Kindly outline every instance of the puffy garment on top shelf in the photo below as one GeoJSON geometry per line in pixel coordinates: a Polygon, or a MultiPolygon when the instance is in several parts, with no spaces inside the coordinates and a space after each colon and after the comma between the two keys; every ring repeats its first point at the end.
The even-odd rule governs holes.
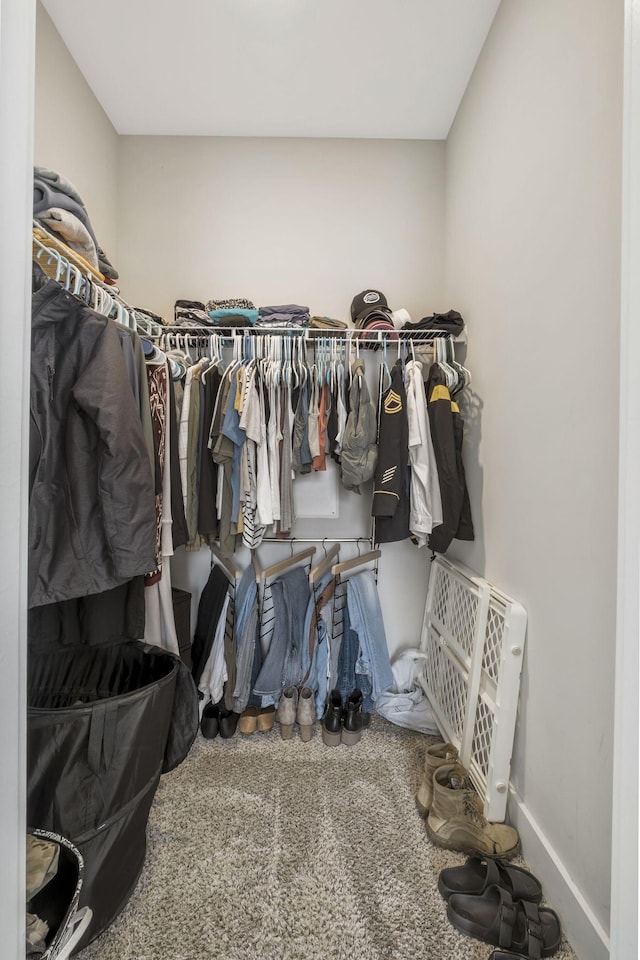
{"type": "Polygon", "coordinates": [[[34,282],[37,287],[32,304],[31,398],[28,605],[32,607],[105,591],[155,568],[155,530],[154,485],[139,413],[131,387],[115,323],[95,312],[34,268],[34,282]]]}

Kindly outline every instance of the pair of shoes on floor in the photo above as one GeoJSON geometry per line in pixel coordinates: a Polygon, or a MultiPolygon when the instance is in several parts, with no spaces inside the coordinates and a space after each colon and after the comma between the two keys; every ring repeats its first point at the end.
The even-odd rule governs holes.
{"type": "Polygon", "coordinates": [[[343,705],[341,693],[337,690],[331,690],[322,720],[322,734],[323,742],[328,746],[335,746],[341,743],[350,746],[357,744],[361,739],[363,731],[369,722],[370,716],[362,710],[363,698],[362,691],[357,687],[348,697],[343,705]]]}
{"type": "Polygon", "coordinates": [[[436,846],[473,855],[509,858],[518,854],[520,844],[517,830],[507,825],[488,821],[484,816],[480,799],[470,784],[468,772],[457,760],[458,752],[452,743],[440,743],[429,747],[426,752],[424,777],[417,794],[416,803],[420,814],[427,819],[426,828],[429,838],[436,846]]]}
{"type": "Polygon", "coordinates": [[[315,694],[309,686],[303,686],[299,693],[296,686],[290,685],[283,690],[279,703],[276,716],[280,726],[281,737],[285,740],[291,739],[295,723],[299,725],[301,741],[309,742],[312,738],[316,720],[315,694]]]}
{"type": "Polygon", "coordinates": [[[222,700],[217,705],[210,702],[205,706],[202,716],[200,726],[201,732],[204,738],[209,739],[214,739],[218,734],[225,739],[231,738],[235,733],[238,721],[239,715],[225,707],[222,700]]]}
{"type": "Polygon", "coordinates": [[[525,869],[511,865],[500,859],[472,856],[462,866],[444,869],[440,874],[438,885],[441,894],[447,901],[448,918],[455,928],[465,934],[487,942],[499,948],[492,953],[489,960],[509,960],[515,958],[536,958],[552,956],[560,948],[562,936],[559,918],[551,908],[541,907],[542,889],[536,877],[525,869]]]}
{"type": "Polygon", "coordinates": [[[238,727],[241,734],[248,735],[255,733],[256,731],[263,732],[267,732],[273,727],[275,719],[275,706],[270,706],[259,708],[255,706],[247,706],[240,716],[238,727]]]}

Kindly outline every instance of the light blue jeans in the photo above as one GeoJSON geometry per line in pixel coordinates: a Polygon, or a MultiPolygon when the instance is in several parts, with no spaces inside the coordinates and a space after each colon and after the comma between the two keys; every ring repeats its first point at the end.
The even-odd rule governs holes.
{"type": "MultiPolygon", "coordinates": [[[[328,571],[316,584],[308,603],[305,617],[302,668],[302,676],[309,674],[306,683],[315,693],[316,713],[319,719],[323,714],[327,696],[327,671],[329,651],[329,640],[327,627],[323,617],[319,615],[315,639],[313,656],[310,660],[308,639],[315,612],[317,599],[331,582],[334,577],[328,571]]],[[[332,599],[327,602],[328,607],[333,603],[332,599]]]]}
{"type": "Polygon", "coordinates": [[[278,578],[271,585],[273,600],[274,629],[269,648],[254,687],[254,693],[262,698],[263,706],[278,702],[283,688],[290,685],[299,686],[303,676],[302,667],[304,623],[310,592],[309,585],[305,571],[299,567],[295,567],[278,578]]]}
{"type": "Polygon", "coordinates": [[[394,680],[391,667],[380,603],[373,573],[367,570],[350,578],[347,582],[347,603],[350,627],[357,635],[359,643],[359,654],[355,668],[356,675],[361,674],[370,677],[372,690],[371,694],[373,701],[385,690],[393,686],[394,680]]]}

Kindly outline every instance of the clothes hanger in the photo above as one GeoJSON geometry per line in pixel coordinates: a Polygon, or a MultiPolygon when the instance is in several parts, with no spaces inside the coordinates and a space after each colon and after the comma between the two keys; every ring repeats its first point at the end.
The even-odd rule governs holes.
{"type": "Polygon", "coordinates": [[[381,364],[383,372],[386,376],[386,386],[382,386],[384,391],[388,390],[391,386],[392,380],[391,373],[388,365],[387,354],[387,339],[385,338],[383,342],[383,359],[381,364]]]}
{"type": "Polygon", "coordinates": [[[214,560],[226,575],[228,580],[234,585],[242,575],[242,571],[232,558],[226,557],[223,555],[219,547],[215,544],[210,545],[212,557],[212,566],[214,560]]]}
{"type": "Polygon", "coordinates": [[[350,573],[363,565],[381,557],[381,550],[375,549],[353,559],[338,563],[331,567],[331,571],[334,575],[339,576],[343,579],[345,578],[341,575],[345,573],[350,573]]]}
{"type": "Polygon", "coordinates": [[[312,584],[316,582],[330,569],[335,558],[339,555],[340,547],[340,543],[336,543],[328,552],[325,552],[324,558],[310,571],[309,580],[312,584]]]}
{"type": "Polygon", "coordinates": [[[314,545],[296,554],[292,554],[292,556],[276,563],[266,568],[261,570],[260,580],[264,582],[268,579],[296,565],[302,561],[313,556],[316,549],[314,545]]]}
{"type": "Polygon", "coordinates": [[[442,342],[442,338],[438,338],[436,341],[436,351],[438,358],[437,362],[445,376],[446,385],[450,392],[458,382],[458,378],[456,373],[446,360],[443,353],[443,349],[446,345],[442,342]]]}

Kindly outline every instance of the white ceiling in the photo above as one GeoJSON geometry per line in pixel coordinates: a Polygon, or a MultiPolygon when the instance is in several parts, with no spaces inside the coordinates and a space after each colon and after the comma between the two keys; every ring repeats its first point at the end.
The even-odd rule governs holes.
{"type": "Polygon", "coordinates": [[[501,0],[110,0],[42,0],[48,12],[99,102],[120,134],[445,139],[501,0]]]}

